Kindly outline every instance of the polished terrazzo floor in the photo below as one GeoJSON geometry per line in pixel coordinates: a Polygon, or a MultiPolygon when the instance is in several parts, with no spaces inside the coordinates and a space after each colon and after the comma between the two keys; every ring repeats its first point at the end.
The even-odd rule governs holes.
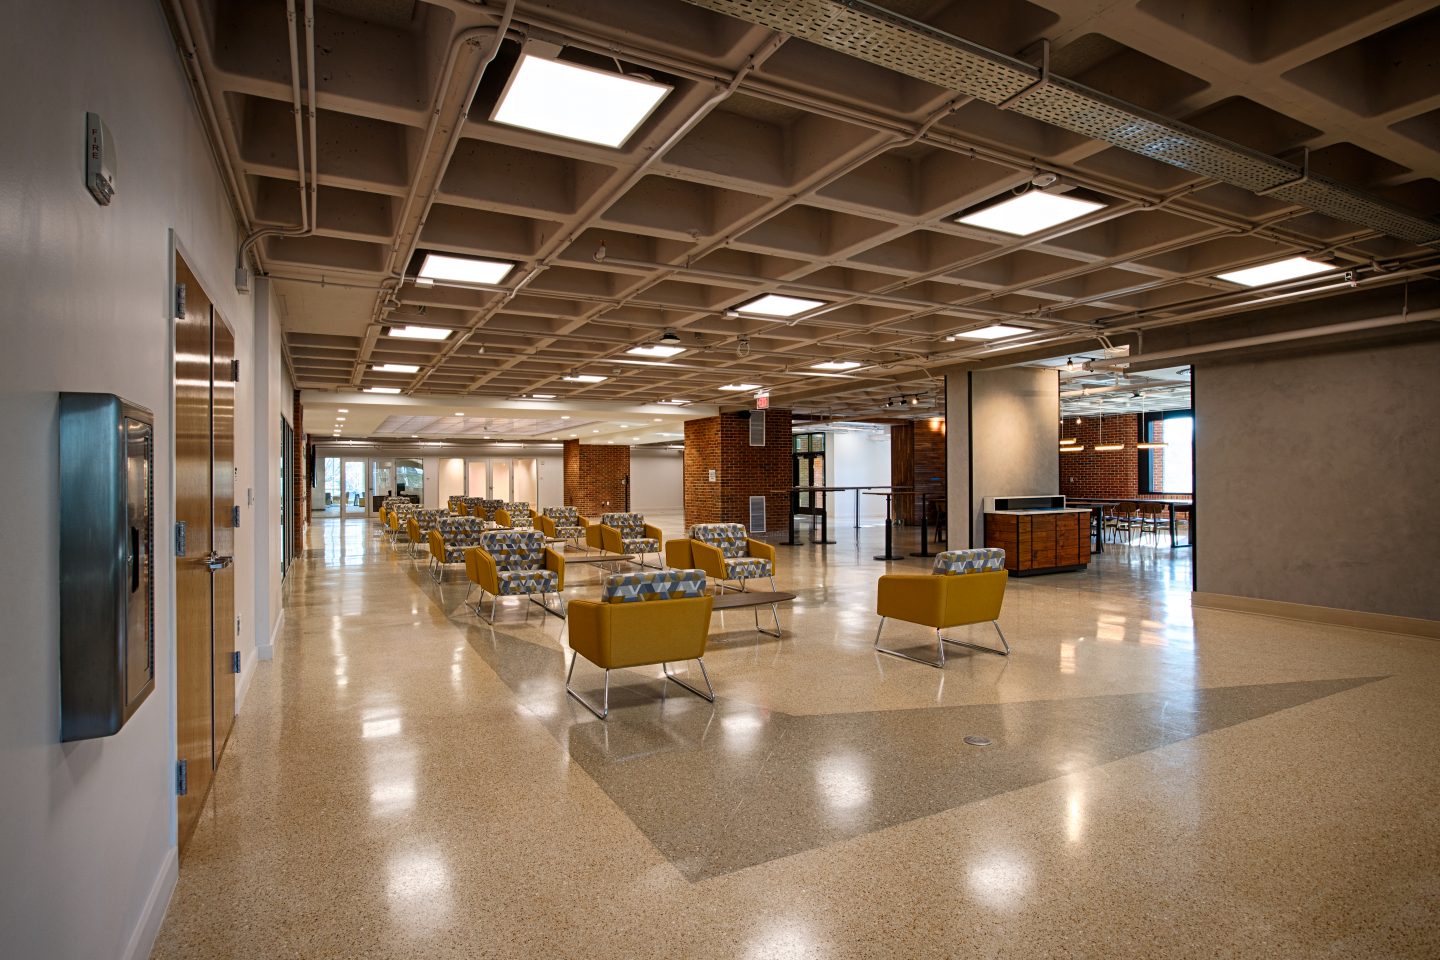
{"type": "MultiPolygon", "coordinates": [[[[563,695],[564,623],[519,600],[506,601],[493,628],[467,610],[455,574],[442,592],[406,554],[384,545],[365,521],[321,520],[312,527],[308,560],[294,568],[277,660],[259,666],[154,952],[155,958],[588,957],[642,958],[1013,957],[1438,957],[1440,944],[1440,643],[1189,607],[1189,552],[1144,545],[1111,547],[1087,572],[1011,581],[1001,622],[1015,652],[1007,659],[952,647],[944,672],[873,653],[873,597],[881,530],[840,530],[837,546],[781,548],[780,586],[798,596],[781,614],[783,638],[757,635],[748,610],[716,615],[706,661],[719,698],[713,706],[659,679],[659,669],[618,673],[606,724],[563,695]],[[969,734],[991,738],[991,747],[965,746],[969,734]]],[[[594,595],[600,571],[571,568],[569,596],[594,595]]],[[[925,644],[924,629],[893,624],[886,642],[925,644]]],[[[601,673],[580,663],[580,686],[598,693],[601,673]]],[[[680,532],[679,517],[655,517],[668,532],[680,532]]],[[[925,569],[919,558],[891,568],[925,569]]]]}

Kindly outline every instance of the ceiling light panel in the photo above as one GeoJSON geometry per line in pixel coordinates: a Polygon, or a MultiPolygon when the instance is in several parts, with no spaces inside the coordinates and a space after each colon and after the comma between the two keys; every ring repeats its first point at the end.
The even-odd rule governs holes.
{"type": "Polygon", "coordinates": [[[402,326],[393,326],[387,329],[388,335],[396,338],[439,341],[448,339],[454,331],[448,329],[414,324],[402,326]]]}
{"type": "Polygon", "coordinates": [[[1028,328],[1002,324],[996,324],[985,327],[957,333],[946,339],[951,340],[959,338],[977,340],[993,340],[1033,332],[1028,328]]]}
{"type": "Polygon", "coordinates": [[[625,351],[630,355],[654,358],[669,358],[685,352],[685,348],[660,344],[653,344],[633,347],[625,351]]]}
{"type": "Polygon", "coordinates": [[[585,374],[575,375],[562,377],[563,381],[585,383],[590,384],[602,382],[608,379],[606,376],[585,374]]]}
{"type": "Polygon", "coordinates": [[[400,373],[412,374],[418,372],[419,366],[414,364],[392,363],[373,365],[372,369],[377,372],[400,373]]]}
{"type": "Polygon", "coordinates": [[[829,371],[842,371],[853,370],[863,365],[858,361],[840,360],[832,360],[812,365],[810,369],[814,370],[829,371]]]}
{"type": "Polygon", "coordinates": [[[502,283],[514,268],[514,264],[487,259],[427,253],[419,270],[419,278],[457,283],[494,285],[502,283]]]}
{"type": "Polygon", "coordinates": [[[773,294],[766,294],[751,301],[733,308],[737,313],[754,316],[782,318],[790,318],[824,305],[824,301],[773,294]]]}
{"type": "Polygon", "coordinates": [[[1256,287],[1312,275],[1336,269],[1334,265],[1299,257],[1294,257],[1270,263],[1217,275],[1218,279],[1249,287],[1256,287]]]}
{"type": "Polygon", "coordinates": [[[494,122],[608,147],[618,147],[625,143],[672,89],[667,85],[526,53],[522,54],[492,114],[494,122]]]}
{"type": "Polygon", "coordinates": [[[1018,236],[1025,236],[1057,226],[1103,208],[1103,203],[1037,190],[1031,190],[1019,196],[1010,198],[956,218],[959,223],[1018,236]]]}
{"type": "Polygon", "coordinates": [[[735,392],[754,390],[760,389],[760,385],[751,383],[740,383],[738,384],[729,384],[718,387],[720,391],[735,392]]]}

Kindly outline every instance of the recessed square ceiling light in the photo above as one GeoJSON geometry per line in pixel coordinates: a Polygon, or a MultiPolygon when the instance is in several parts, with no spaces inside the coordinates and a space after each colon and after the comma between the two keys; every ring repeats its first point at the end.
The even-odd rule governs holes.
{"type": "Polygon", "coordinates": [[[670,405],[685,405],[691,403],[691,401],[684,399],[667,399],[658,401],[658,403],[670,405]]]}
{"type": "Polygon", "coordinates": [[[526,53],[521,55],[490,118],[494,122],[615,148],[625,143],[672,89],[668,85],[526,53]]]}
{"type": "Polygon", "coordinates": [[[338,408],[337,411],[339,413],[348,413],[348,408],[338,408]]]}
{"type": "Polygon", "coordinates": [[[833,360],[811,365],[812,370],[838,371],[853,370],[863,365],[858,361],[849,361],[833,360]]]}
{"type": "Polygon", "coordinates": [[[1301,257],[1295,257],[1262,265],[1216,275],[1219,279],[1249,287],[1255,287],[1311,275],[1336,269],[1334,265],[1320,262],[1301,257]]]}
{"type": "Polygon", "coordinates": [[[824,301],[773,294],[765,294],[747,303],[732,308],[738,313],[757,316],[789,318],[824,305],[824,301]]]}
{"type": "Polygon", "coordinates": [[[962,332],[953,335],[947,339],[960,338],[978,340],[992,340],[1032,332],[1030,329],[1004,324],[994,324],[986,327],[962,332]]]}
{"type": "Polygon", "coordinates": [[[420,268],[418,276],[427,279],[463,283],[492,285],[501,283],[515,267],[511,263],[480,258],[454,256],[427,252],[420,268]]]}
{"type": "Polygon", "coordinates": [[[608,379],[606,376],[582,374],[580,375],[568,376],[562,377],[563,381],[586,383],[598,383],[608,379]]]}
{"type": "Polygon", "coordinates": [[[756,390],[760,388],[760,385],[749,383],[740,383],[738,384],[729,384],[721,386],[718,389],[722,391],[737,392],[741,391],[756,390]]]}
{"type": "Polygon", "coordinates": [[[529,395],[530,399],[545,400],[555,399],[556,395],[536,393],[529,395]]]}
{"type": "Polygon", "coordinates": [[[449,338],[453,331],[445,328],[411,324],[403,326],[393,326],[388,329],[388,335],[399,338],[427,340],[444,340],[449,338]]]}
{"type": "Polygon", "coordinates": [[[1025,236],[1056,226],[1103,208],[1105,204],[1066,195],[1031,189],[1025,193],[957,217],[957,222],[1013,235],[1025,236]]]}
{"type": "Polygon", "coordinates": [[[400,388],[392,387],[370,387],[364,388],[364,392],[382,394],[400,394],[400,388]]]}
{"type": "Polygon", "coordinates": [[[626,354],[645,357],[666,358],[672,357],[684,352],[686,348],[657,344],[631,347],[626,354]]]}
{"type": "Polygon", "coordinates": [[[412,364],[385,363],[385,364],[374,365],[372,369],[378,372],[405,373],[413,373],[418,372],[419,366],[412,364]]]}

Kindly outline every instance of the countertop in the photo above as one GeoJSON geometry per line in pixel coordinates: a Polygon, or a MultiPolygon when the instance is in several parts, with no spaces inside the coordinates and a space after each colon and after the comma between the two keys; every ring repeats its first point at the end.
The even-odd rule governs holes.
{"type": "Polygon", "coordinates": [[[1089,507],[1068,507],[1066,508],[1043,508],[1025,509],[997,510],[985,511],[986,515],[1034,515],[1071,513],[1069,514],[1084,513],[1088,514],[1092,512],[1089,507]]]}

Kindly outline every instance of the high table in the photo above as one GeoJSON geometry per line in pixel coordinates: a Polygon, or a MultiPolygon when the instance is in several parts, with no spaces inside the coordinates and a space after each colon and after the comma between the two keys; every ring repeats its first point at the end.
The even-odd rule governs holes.
{"type": "Polygon", "coordinates": [[[875,556],[873,559],[886,561],[904,559],[905,555],[895,553],[892,546],[893,516],[892,505],[894,495],[909,493],[913,494],[913,491],[897,490],[877,490],[865,490],[865,495],[885,496],[886,501],[885,546],[884,554],[875,556]]]}
{"type": "MultiPolygon", "coordinates": [[[[932,501],[927,493],[921,493],[920,515],[921,551],[913,552],[909,556],[929,558],[937,555],[929,550],[928,521],[928,503],[932,501]]],[[[937,515],[936,538],[937,542],[942,539],[941,534],[942,528],[937,515]]],[[[943,504],[948,501],[944,495],[932,499],[937,503],[943,504]]]]}
{"type": "MultiPolygon", "coordinates": [[[[787,532],[787,538],[780,544],[788,546],[800,545],[800,541],[795,540],[794,524],[799,514],[799,497],[801,493],[824,494],[831,492],[855,491],[856,505],[854,527],[858,530],[860,526],[860,496],[862,492],[898,489],[887,485],[863,485],[861,486],[797,486],[791,488],[791,503],[790,528],[787,532]]],[[[832,544],[836,542],[828,537],[828,497],[822,497],[824,504],[820,510],[821,524],[821,538],[810,542],[818,544],[832,544]]]]}

